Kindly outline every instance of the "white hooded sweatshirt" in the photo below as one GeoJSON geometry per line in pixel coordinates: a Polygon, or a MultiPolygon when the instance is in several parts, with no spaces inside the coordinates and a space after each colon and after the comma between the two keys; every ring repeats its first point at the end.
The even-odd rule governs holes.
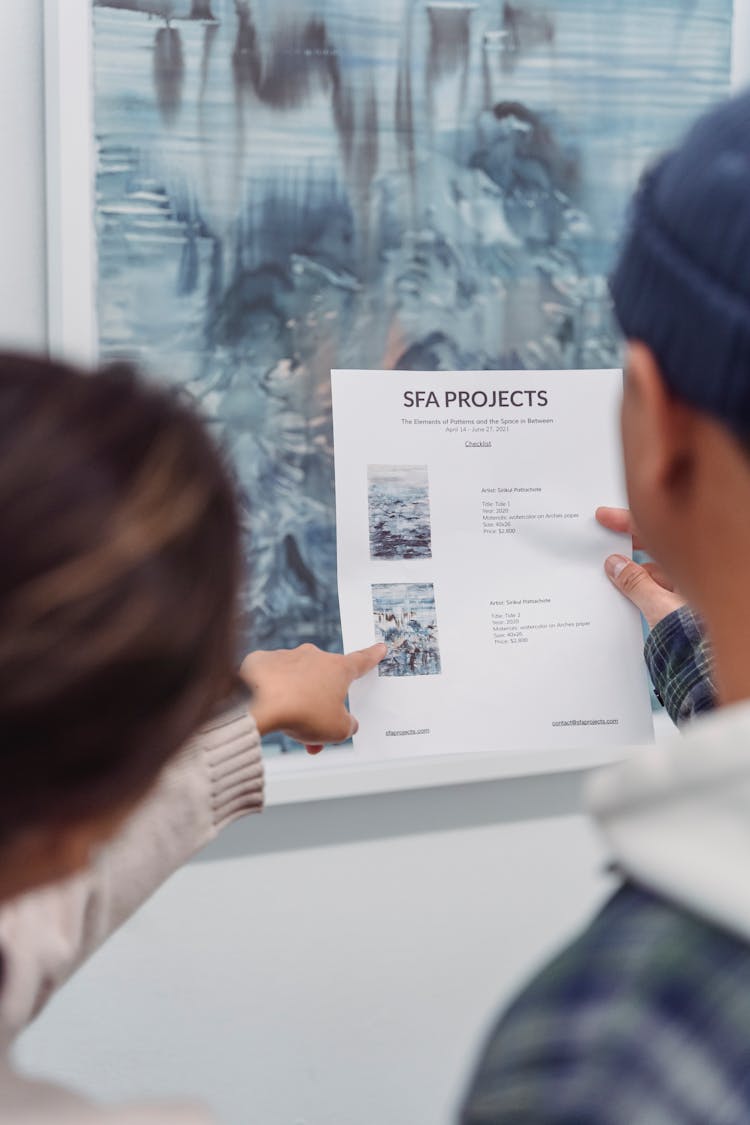
{"type": "Polygon", "coordinates": [[[690,726],[660,746],[636,751],[623,762],[592,777],[588,787],[589,805],[607,841],[613,859],[621,871],[646,888],[750,942],[750,887],[747,880],[750,867],[750,702],[720,709],[691,722],[690,726]]]}

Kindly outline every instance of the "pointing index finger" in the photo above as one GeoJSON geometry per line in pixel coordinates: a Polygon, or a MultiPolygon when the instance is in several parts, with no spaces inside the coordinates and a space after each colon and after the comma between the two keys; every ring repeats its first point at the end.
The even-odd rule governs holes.
{"type": "Polygon", "coordinates": [[[351,680],[359,679],[377,666],[387,653],[387,646],[383,643],[378,643],[367,648],[346,654],[345,659],[351,680]]]}

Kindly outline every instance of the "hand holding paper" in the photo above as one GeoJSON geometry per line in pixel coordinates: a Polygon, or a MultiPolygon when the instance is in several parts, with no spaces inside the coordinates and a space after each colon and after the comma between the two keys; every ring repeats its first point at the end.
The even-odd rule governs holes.
{"type": "MultiPolygon", "coordinates": [[[[621,555],[612,555],[606,560],[605,571],[615,586],[637,606],[651,629],[669,614],[685,604],[685,599],[676,591],[672,582],[657,564],[650,562],[640,565],[621,555]]],[[[635,531],[629,509],[601,507],[596,510],[596,518],[601,525],[613,531],[632,535],[633,547],[637,550],[646,550],[635,531]]]]}

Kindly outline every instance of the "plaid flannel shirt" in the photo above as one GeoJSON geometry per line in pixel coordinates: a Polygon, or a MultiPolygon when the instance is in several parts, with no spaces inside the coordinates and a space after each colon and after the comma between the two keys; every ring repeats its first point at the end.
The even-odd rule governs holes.
{"type": "MultiPolygon", "coordinates": [[[[464,1125],[750,1125],[750,944],[631,882],[625,882],[584,932],[534,980],[505,1013],[491,1035],[460,1115],[464,1125]]],[[[680,722],[713,706],[714,694],[710,676],[710,655],[698,621],[688,609],[679,610],[660,623],[648,638],[645,655],[656,689],[674,720],[680,722]]]]}
{"type": "Polygon", "coordinates": [[[711,677],[711,651],[702,624],[690,608],[685,606],[666,617],[652,630],[646,641],[644,653],[656,695],[676,724],[687,721],[697,714],[714,708],[716,692],[711,677]]]}

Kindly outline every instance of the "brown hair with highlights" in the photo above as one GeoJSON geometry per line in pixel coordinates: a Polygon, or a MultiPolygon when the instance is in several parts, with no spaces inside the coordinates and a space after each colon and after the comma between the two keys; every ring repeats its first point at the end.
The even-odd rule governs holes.
{"type": "Polygon", "coordinates": [[[199,420],[169,392],[147,385],[131,366],[121,363],[90,374],[52,361],[0,354],[0,841],[20,827],[50,821],[75,821],[119,807],[145,792],[168,760],[234,684],[237,596],[241,573],[238,517],[232,486],[221,460],[199,420]]]}

